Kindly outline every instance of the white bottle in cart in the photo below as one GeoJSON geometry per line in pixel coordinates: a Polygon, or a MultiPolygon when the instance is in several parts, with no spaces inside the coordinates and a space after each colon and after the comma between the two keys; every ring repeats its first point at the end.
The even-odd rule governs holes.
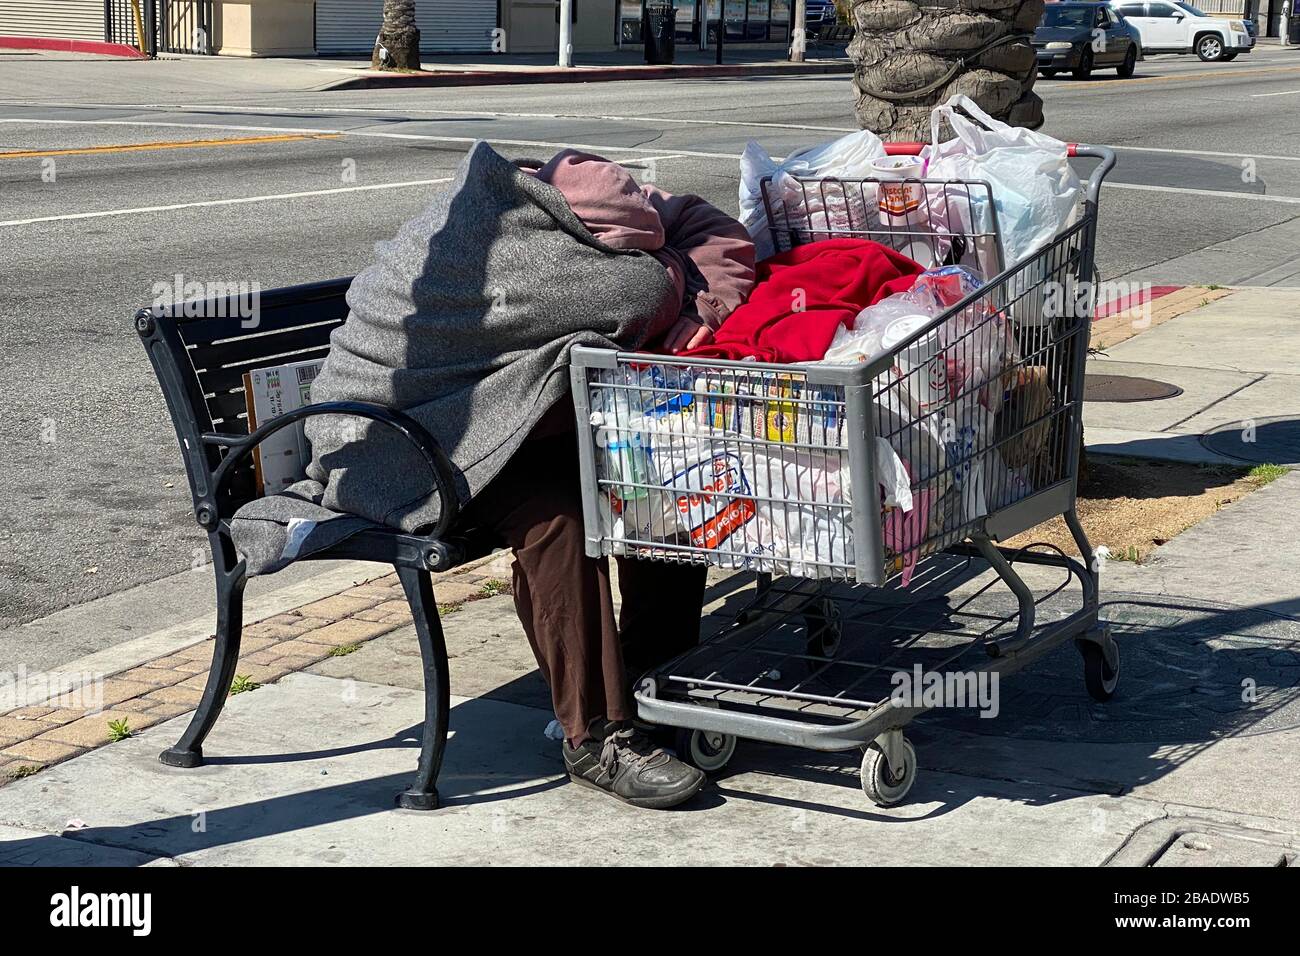
{"type": "Polygon", "coordinates": [[[646,448],[640,432],[630,430],[633,418],[630,402],[624,390],[608,389],[593,389],[591,395],[592,412],[590,418],[597,446],[604,449],[606,480],[615,483],[614,493],[623,501],[647,498],[650,473],[646,448]]]}

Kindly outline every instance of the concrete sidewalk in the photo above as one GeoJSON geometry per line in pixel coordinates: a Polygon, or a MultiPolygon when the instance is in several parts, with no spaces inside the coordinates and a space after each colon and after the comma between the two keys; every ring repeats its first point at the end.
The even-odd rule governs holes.
{"type": "MultiPolygon", "coordinates": [[[[410,617],[390,575],[290,609],[272,594],[249,617],[239,672],[265,686],[232,697],[205,748],[208,764],[191,772],[162,767],[156,754],[180,736],[203,685],[212,642],[183,627],[161,645],[143,638],[101,657],[106,711],[29,705],[0,718],[0,864],[158,865],[520,863],[1225,865],[1294,864],[1300,840],[1300,550],[1292,530],[1300,504],[1300,474],[1293,471],[1161,546],[1141,565],[1107,561],[1102,574],[1103,610],[1123,653],[1118,695],[1104,706],[1086,696],[1078,653],[1067,644],[1001,684],[999,716],[986,720],[961,710],[933,711],[907,728],[922,770],[906,805],[886,810],[870,805],[859,788],[857,753],[823,755],[742,741],[735,759],[704,795],[677,813],[638,812],[566,783],[557,743],[544,737],[550,702],[506,592],[509,558],[503,555],[434,583],[446,625],[455,705],[437,812],[419,813],[391,808],[413,771],[422,716],[421,667],[410,617]],[[134,736],[107,744],[109,718],[127,719],[134,736]]],[[[1233,402],[1258,386],[1255,412],[1300,417],[1286,401],[1297,305],[1284,294],[1246,289],[1165,319],[1111,348],[1106,367],[1163,378],[1186,389],[1179,398],[1112,409],[1088,405],[1089,432],[1116,432],[1116,451],[1163,449],[1244,412],[1233,402]]],[[[717,575],[710,591],[705,633],[733,615],[753,581],[717,575]]],[[[1072,610],[1075,588],[1046,599],[1041,620],[1072,610]]],[[[1005,614],[1009,597],[998,588],[979,599],[981,612],[1005,614]]],[[[1030,582],[1044,595],[1055,583],[1035,574],[1030,582]]]]}
{"type": "MultiPolygon", "coordinates": [[[[637,812],[565,783],[556,743],[542,736],[551,712],[507,595],[474,600],[447,618],[455,697],[451,740],[440,782],[443,808],[430,814],[395,810],[390,801],[412,772],[421,714],[419,661],[410,625],[389,630],[351,652],[232,699],[208,744],[209,764],[192,772],[164,768],[155,757],[183,728],[183,716],[11,783],[0,791],[0,864],[72,862],[112,865],[397,864],[457,863],[956,864],[1252,863],[1269,866],[1295,857],[1300,826],[1300,763],[1293,758],[1300,736],[1300,628],[1292,616],[1300,557],[1293,549],[1244,545],[1231,552],[1232,577],[1204,558],[1204,541],[1251,541],[1262,520],[1276,524],[1300,507],[1300,475],[1291,474],[1204,523],[1140,567],[1108,566],[1104,578],[1106,610],[1125,656],[1120,693],[1107,705],[1092,704],[1083,691],[1077,654],[1068,645],[1004,684],[1000,716],[991,721],[936,711],[908,728],[923,768],[908,805],[883,811],[866,802],[858,786],[856,753],[824,755],[744,742],[731,766],[705,795],[680,812],[637,812]],[[1262,594],[1253,582],[1272,574],[1273,592],[1262,594]],[[1241,700],[1245,679],[1257,689],[1252,701],[1241,700]]],[[[710,608],[734,607],[738,595],[719,587],[710,608]]]]}
{"type": "Polygon", "coordinates": [[[554,54],[498,54],[467,61],[462,57],[432,55],[422,58],[423,72],[402,74],[369,70],[369,63],[351,69],[356,75],[338,81],[328,89],[350,89],[500,85],[520,83],[566,83],[623,80],[679,78],[820,75],[853,72],[853,66],[841,47],[807,51],[805,62],[790,63],[786,46],[747,46],[725,49],[722,64],[717,63],[715,51],[679,46],[673,65],[646,65],[640,45],[630,45],[619,51],[575,54],[574,67],[557,67],[554,54]]]}
{"type": "Polygon", "coordinates": [[[1094,334],[1094,344],[1100,340],[1103,348],[1088,361],[1090,374],[1148,378],[1179,387],[1183,392],[1174,398],[1136,403],[1090,402],[1085,405],[1085,439],[1089,450],[1102,453],[1202,462],[1300,465],[1300,297],[1294,290],[1255,288],[1232,291],[1191,289],[1186,292],[1206,303],[1169,317],[1161,317],[1158,298],[1151,326],[1121,341],[1094,334]]]}
{"type": "Polygon", "coordinates": [[[647,66],[639,49],[619,52],[576,54],[574,68],[558,68],[553,55],[486,54],[473,58],[431,55],[424,58],[424,72],[405,74],[372,72],[369,57],[257,58],[166,55],[155,60],[132,60],[82,54],[0,49],[0,98],[29,102],[38,88],[41,101],[80,100],[88,89],[95,89],[100,102],[155,102],[161,96],[204,98],[246,94],[303,92],[392,87],[490,85],[679,78],[815,75],[852,72],[852,66],[842,49],[810,50],[805,63],[789,63],[786,48],[744,46],[726,49],[724,65],[716,66],[713,52],[679,48],[674,66],[647,66]]]}

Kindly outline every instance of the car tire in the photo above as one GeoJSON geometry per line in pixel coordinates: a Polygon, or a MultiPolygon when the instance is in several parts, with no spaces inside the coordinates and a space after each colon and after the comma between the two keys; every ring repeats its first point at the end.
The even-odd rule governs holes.
{"type": "Polygon", "coordinates": [[[1126,79],[1134,76],[1137,59],[1137,51],[1135,47],[1130,46],[1123,62],[1117,69],[1117,77],[1126,79]]]}
{"type": "Polygon", "coordinates": [[[1079,65],[1071,71],[1073,78],[1079,80],[1085,80],[1089,78],[1092,72],[1094,59],[1091,46],[1085,48],[1080,58],[1079,65]]]}
{"type": "Polygon", "coordinates": [[[1213,33],[1206,33],[1197,38],[1195,44],[1195,51],[1199,59],[1204,62],[1215,62],[1223,59],[1227,51],[1220,35],[1213,33]]]}

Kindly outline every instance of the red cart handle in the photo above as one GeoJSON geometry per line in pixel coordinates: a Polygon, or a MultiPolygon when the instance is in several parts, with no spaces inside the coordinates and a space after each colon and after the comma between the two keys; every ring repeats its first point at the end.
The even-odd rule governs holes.
{"type": "MultiPolygon", "coordinates": [[[[886,155],[893,155],[914,156],[919,154],[925,144],[917,142],[890,142],[885,144],[886,155]]],[[[1078,144],[1070,143],[1067,147],[1067,155],[1072,158],[1077,155],[1078,144]]]]}

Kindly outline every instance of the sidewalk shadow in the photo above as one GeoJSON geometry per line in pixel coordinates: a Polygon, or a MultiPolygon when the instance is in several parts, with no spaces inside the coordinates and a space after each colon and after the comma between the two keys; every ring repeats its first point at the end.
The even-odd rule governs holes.
{"type": "MultiPolygon", "coordinates": [[[[1086,693],[1081,656],[1069,640],[1023,670],[1006,675],[998,683],[997,715],[986,719],[971,709],[937,708],[924,714],[905,729],[916,746],[921,771],[907,803],[932,805],[923,817],[941,816],[996,788],[996,796],[1030,805],[1046,805],[1094,794],[1120,795],[1168,775],[1221,741],[1300,729],[1300,619],[1286,613],[1284,603],[1234,606],[1180,597],[1103,592],[1102,621],[1110,625],[1122,653],[1120,684],[1109,703],[1097,703],[1086,693]]],[[[747,791],[741,777],[751,772],[860,790],[858,751],[825,754],[743,740],[721,779],[724,799],[742,799],[895,824],[918,818],[902,808],[881,813],[858,792],[861,809],[809,805],[797,798],[747,791]]],[[[834,676],[835,667],[801,666],[803,623],[790,621],[767,641],[730,649],[724,637],[718,648],[685,656],[672,670],[679,676],[834,696],[845,681],[834,676]]],[[[846,637],[839,656],[909,668],[916,659],[929,671],[950,655],[960,631],[933,626],[946,615],[955,615],[963,598],[954,596],[919,601],[931,638],[912,643],[901,617],[872,632],[869,615],[857,614],[858,636],[846,637]]],[[[1015,601],[998,586],[980,596],[964,611],[996,619],[1012,615],[1015,601]]],[[[1039,621],[1051,621],[1076,608],[1077,591],[1070,589],[1039,606],[1039,621]]],[[[892,684],[882,674],[853,688],[853,696],[865,701],[888,698],[892,684]]],[[[976,668],[989,662],[980,649],[953,660],[950,669],[976,668]]],[[[978,577],[974,565],[946,582],[953,587],[968,585],[978,577]]],[[[797,718],[818,712],[810,706],[765,713],[797,718]]],[[[737,611],[747,598],[743,591],[730,599],[719,614],[737,611]]],[[[842,605],[854,589],[842,588],[837,593],[842,605]]],[[[901,607],[910,599],[902,591],[893,596],[901,607]]]]}

